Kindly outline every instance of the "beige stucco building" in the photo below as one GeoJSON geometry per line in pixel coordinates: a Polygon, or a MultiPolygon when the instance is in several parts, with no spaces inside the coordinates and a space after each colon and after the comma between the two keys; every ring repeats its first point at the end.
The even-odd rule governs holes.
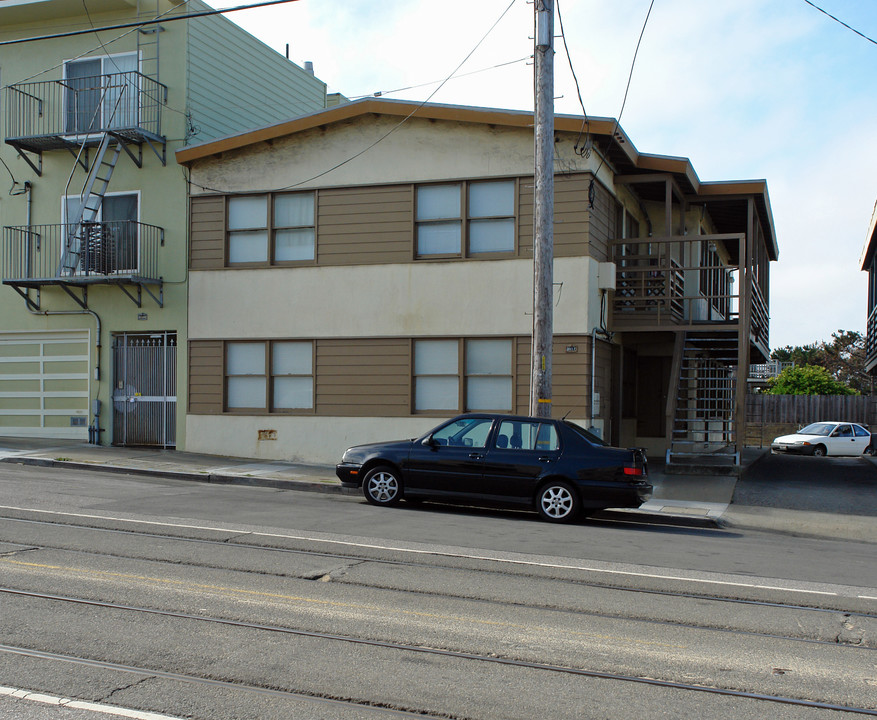
{"type": "MultiPolygon", "coordinates": [[[[196,451],[333,463],[349,444],[420,434],[445,418],[473,409],[527,414],[533,294],[533,121],[531,113],[366,99],[182,150],[176,157],[191,173],[190,202],[188,448],[196,451]]],[[[765,182],[701,183],[688,160],[640,154],[612,119],[556,118],[555,170],[553,411],[593,428],[615,444],[644,446],[679,459],[716,451],[734,459],[740,422],[736,369],[767,354],[768,263],[778,254],[765,182]]]]}

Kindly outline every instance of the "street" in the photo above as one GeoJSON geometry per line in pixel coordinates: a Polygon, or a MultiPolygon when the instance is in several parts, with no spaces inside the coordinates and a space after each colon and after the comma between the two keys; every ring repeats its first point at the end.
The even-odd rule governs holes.
{"type": "MultiPolygon", "coordinates": [[[[872,544],[811,539],[761,532],[652,525],[646,522],[586,520],[567,527],[542,523],[533,514],[435,505],[373,508],[358,496],[332,495],[0,464],[1,685],[178,717],[207,718],[345,718],[378,717],[526,718],[711,717],[736,718],[838,718],[877,713],[877,597],[872,544]]],[[[0,699],[0,717],[24,717],[20,700],[0,699]]]]}

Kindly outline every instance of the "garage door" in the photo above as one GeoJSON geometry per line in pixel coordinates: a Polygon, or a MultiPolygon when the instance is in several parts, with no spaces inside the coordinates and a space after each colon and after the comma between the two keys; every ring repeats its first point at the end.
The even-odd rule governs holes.
{"type": "Polygon", "coordinates": [[[89,331],[67,331],[60,332],[0,334],[0,435],[17,436],[66,438],[87,440],[89,389],[89,331]]]}

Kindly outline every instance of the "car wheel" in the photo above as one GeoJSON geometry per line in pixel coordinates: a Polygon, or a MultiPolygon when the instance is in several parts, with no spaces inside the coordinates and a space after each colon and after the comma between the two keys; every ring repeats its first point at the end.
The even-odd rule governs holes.
{"type": "Polygon", "coordinates": [[[540,489],[537,499],[537,509],[543,519],[553,522],[569,522],[577,516],[580,510],[580,504],[575,489],[569,484],[562,481],[551,481],[540,489]]]}
{"type": "Polygon", "coordinates": [[[820,457],[824,457],[828,454],[825,446],[820,444],[815,447],[813,451],[813,456],[820,457]]]}
{"type": "Polygon", "coordinates": [[[402,485],[397,472],[387,466],[380,466],[369,471],[365,476],[362,487],[364,496],[368,502],[380,506],[392,506],[400,501],[402,494],[402,485]]]}

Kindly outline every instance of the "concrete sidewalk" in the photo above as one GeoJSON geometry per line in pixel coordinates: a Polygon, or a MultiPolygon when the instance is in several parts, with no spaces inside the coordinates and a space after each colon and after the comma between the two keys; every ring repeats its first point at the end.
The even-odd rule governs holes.
{"type": "MultiPolygon", "coordinates": [[[[304,491],[345,494],[356,492],[343,489],[331,466],[311,465],[280,461],[269,461],[198,454],[173,450],[96,446],[77,441],[0,437],[0,462],[153,476],[210,483],[247,485],[304,491]]],[[[709,527],[742,528],[832,539],[855,540],[877,543],[877,524],[872,517],[802,512],[778,508],[750,507],[731,504],[737,478],[717,475],[665,475],[662,460],[649,460],[650,477],[655,489],[653,499],[637,510],[610,510],[600,514],[601,518],[691,527],[709,527]]],[[[764,456],[766,450],[748,449],[741,454],[742,473],[764,456]]]]}

